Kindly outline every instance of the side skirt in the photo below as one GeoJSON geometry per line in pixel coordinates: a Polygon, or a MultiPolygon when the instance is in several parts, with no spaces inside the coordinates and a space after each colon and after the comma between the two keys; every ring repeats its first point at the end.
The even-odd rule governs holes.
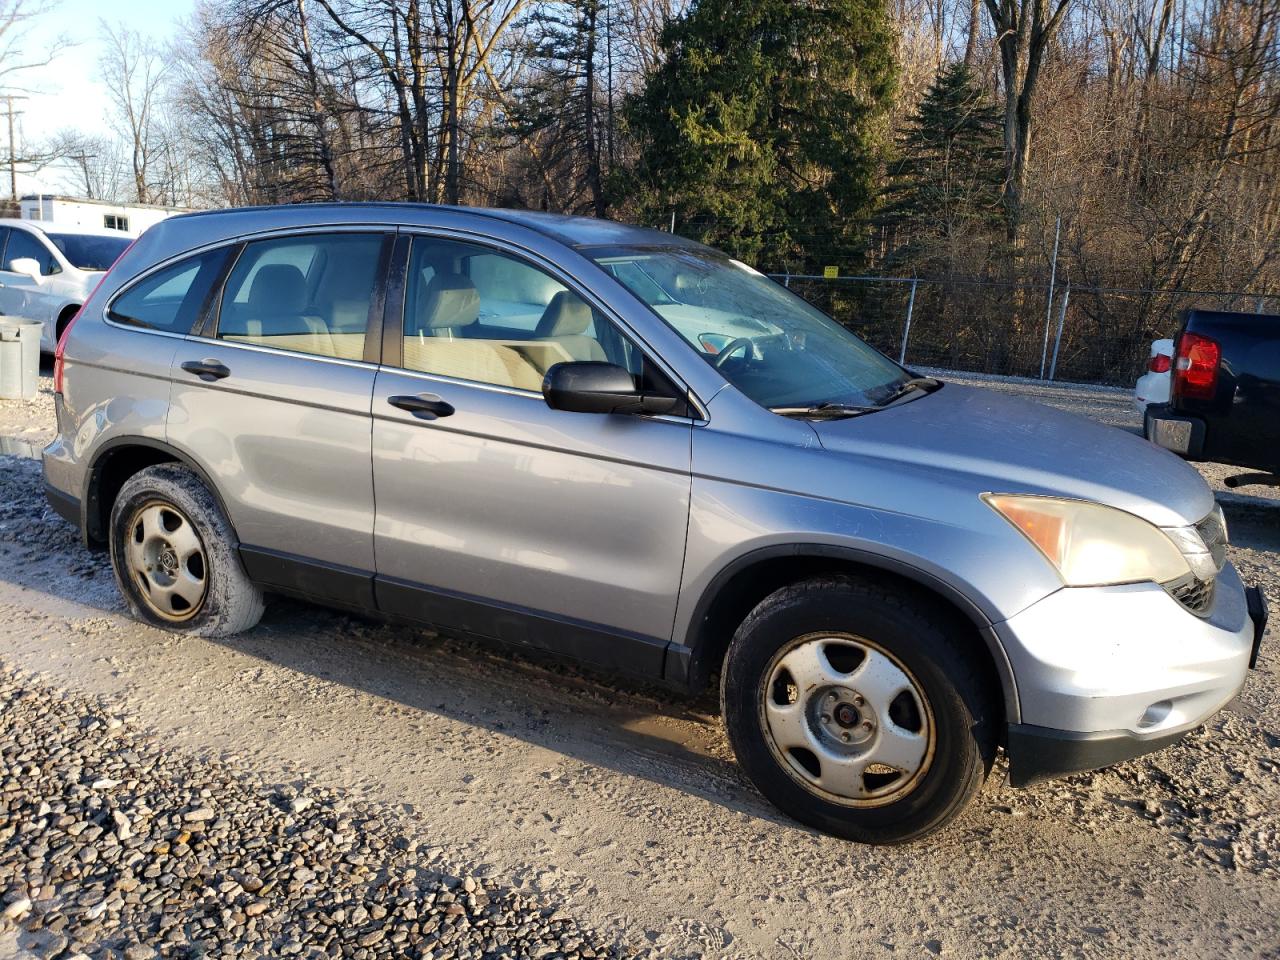
{"type": "Polygon", "coordinates": [[[652,681],[661,680],[669,641],[661,638],[619,632],[605,626],[435,588],[428,585],[375,575],[367,571],[314,561],[263,548],[241,545],[239,552],[249,577],[267,590],[330,607],[378,615],[517,647],[532,648],[609,671],[652,681]]]}

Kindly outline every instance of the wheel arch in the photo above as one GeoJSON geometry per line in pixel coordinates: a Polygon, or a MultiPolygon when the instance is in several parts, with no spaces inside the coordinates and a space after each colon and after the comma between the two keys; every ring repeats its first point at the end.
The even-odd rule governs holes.
{"type": "Polygon", "coordinates": [[[61,335],[67,325],[81,308],[83,304],[71,302],[64,305],[59,311],[55,319],[53,332],[54,334],[55,342],[61,338],[61,335]]]}
{"type": "Polygon", "coordinates": [[[229,518],[223,498],[208,473],[188,455],[169,444],[152,438],[125,436],[113,438],[96,451],[87,474],[82,499],[83,525],[86,543],[92,546],[104,546],[108,538],[108,522],[115,499],[125,482],[142,469],[162,463],[179,463],[192,470],[213,495],[224,515],[229,518]]]}
{"type": "Polygon", "coordinates": [[[979,604],[963,591],[927,571],[900,560],[853,547],[824,544],[793,544],[764,547],[748,552],[723,568],[704,590],[695,607],[685,637],[676,639],[669,649],[664,669],[666,681],[701,690],[719,669],[737,626],[760,600],[777,589],[816,576],[842,573],[872,577],[883,582],[895,583],[926,596],[965,627],[974,641],[974,649],[983,655],[999,693],[1005,717],[1010,722],[1019,722],[1020,710],[1012,667],[989,619],[979,604]]]}

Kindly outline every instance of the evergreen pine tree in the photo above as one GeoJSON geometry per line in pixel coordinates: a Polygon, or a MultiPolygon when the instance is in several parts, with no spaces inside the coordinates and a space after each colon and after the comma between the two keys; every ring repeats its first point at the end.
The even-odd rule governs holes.
{"type": "Polygon", "coordinates": [[[974,252],[973,244],[981,239],[996,240],[1002,224],[1003,144],[1001,111],[993,105],[963,62],[945,68],[930,86],[907,126],[899,145],[899,158],[890,165],[890,181],[878,222],[884,229],[890,250],[887,259],[900,270],[907,262],[918,272],[937,272],[955,266],[956,257],[974,252]]]}
{"type": "Polygon", "coordinates": [[[726,249],[767,269],[802,268],[847,261],[861,250],[872,205],[885,114],[894,84],[893,38],[883,0],[695,0],[686,15],[668,26],[661,40],[666,59],[627,109],[628,130],[638,143],[639,157],[625,185],[638,220],[665,225],[674,210],[678,232],[726,249]]]}

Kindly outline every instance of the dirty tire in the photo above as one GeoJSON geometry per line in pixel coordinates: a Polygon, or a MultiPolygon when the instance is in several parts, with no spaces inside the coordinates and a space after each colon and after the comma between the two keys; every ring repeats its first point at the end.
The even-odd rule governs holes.
{"type": "Polygon", "coordinates": [[[961,625],[924,595],[899,587],[851,577],[827,577],[806,581],[777,590],[755,607],[735,632],[721,674],[722,715],[738,761],[755,786],[782,811],[806,824],[840,837],[864,843],[891,844],[918,840],[943,828],[964,809],[983,783],[994,758],[997,736],[993,711],[996,700],[968,644],[955,636],[961,625]],[[892,656],[914,680],[932,715],[934,747],[916,782],[903,795],[877,806],[852,806],[830,799],[801,781],[775,753],[762,706],[770,671],[780,651],[802,637],[831,633],[864,638],[892,656]]]}
{"type": "Polygon", "coordinates": [[[248,578],[238,555],[238,539],[213,494],[192,470],[181,464],[167,463],[144,468],[122,486],[112,508],[109,527],[111,559],[117,585],[135,618],[159,628],[207,637],[227,637],[246,630],[258,623],[265,609],[262,591],[248,578]],[[156,503],[173,507],[191,523],[203,549],[204,595],[195,613],[180,623],[157,614],[142,595],[141,589],[131,576],[126,555],[127,527],[140,509],[156,503]]]}

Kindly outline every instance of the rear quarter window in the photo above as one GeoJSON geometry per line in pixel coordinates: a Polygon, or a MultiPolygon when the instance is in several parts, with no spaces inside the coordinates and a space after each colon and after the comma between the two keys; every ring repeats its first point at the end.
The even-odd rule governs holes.
{"type": "Polygon", "coordinates": [[[116,322],[141,328],[183,334],[188,334],[199,317],[210,291],[221,274],[231,252],[230,248],[223,248],[182,260],[147,276],[128,287],[111,302],[107,315],[116,322]]]}

